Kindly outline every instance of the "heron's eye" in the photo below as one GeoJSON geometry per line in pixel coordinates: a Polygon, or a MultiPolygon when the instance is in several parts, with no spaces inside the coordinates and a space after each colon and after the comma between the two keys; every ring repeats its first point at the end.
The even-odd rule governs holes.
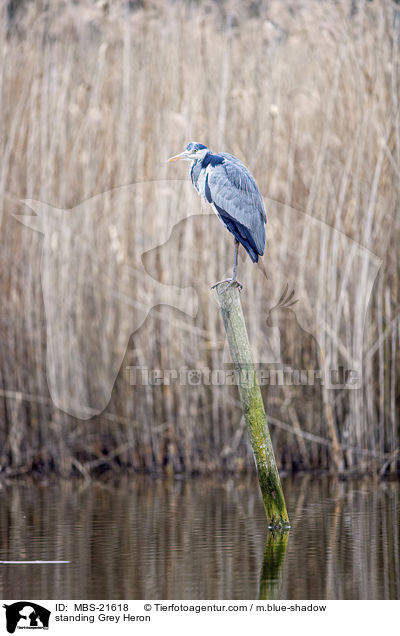
{"type": "Polygon", "coordinates": [[[197,149],[193,149],[193,153],[197,153],[197,149]]]}

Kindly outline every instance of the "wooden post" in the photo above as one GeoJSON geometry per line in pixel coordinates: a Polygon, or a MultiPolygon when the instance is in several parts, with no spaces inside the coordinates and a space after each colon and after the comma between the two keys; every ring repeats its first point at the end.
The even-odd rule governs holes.
{"type": "Polygon", "coordinates": [[[216,286],[217,297],[221,308],[224,325],[228,340],[242,407],[256,463],[259,481],[269,527],[275,529],[286,529],[290,527],[286,506],[269,431],[261,393],[257,378],[241,304],[238,284],[231,284],[228,288],[226,283],[222,282],[216,286]]]}

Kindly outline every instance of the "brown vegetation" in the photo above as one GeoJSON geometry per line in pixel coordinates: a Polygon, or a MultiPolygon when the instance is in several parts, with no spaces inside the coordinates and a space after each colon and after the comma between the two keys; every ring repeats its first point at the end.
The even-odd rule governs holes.
{"type": "MultiPolygon", "coordinates": [[[[347,362],[358,345],[363,351],[363,385],[359,390],[331,390],[318,387],[267,387],[263,389],[278,462],[285,469],[317,469],[356,472],[396,473],[399,465],[399,216],[400,173],[399,68],[400,8],[389,0],[378,3],[295,2],[295,13],[290,2],[226,3],[129,3],[53,2],[45,12],[40,3],[27,2],[6,25],[4,6],[0,42],[0,245],[0,466],[5,476],[27,471],[91,474],[114,466],[154,473],[247,470],[252,464],[235,387],[195,385],[131,387],[127,381],[126,366],[145,363],[152,369],[221,368],[224,345],[221,317],[208,286],[223,276],[232,263],[232,241],[213,218],[174,225],[190,211],[200,214],[200,202],[191,192],[185,167],[169,167],[164,160],[192,139],[238,155],[248,164],[266,198],[270,218],[268,247],[264,262],[270,277],[267,282],[249,262],[239,262],[239,276],[245,284],[243,300],[251,340],[257,352],[270,325],[286,325],[283,363],[306,369],[316,355],[336,368],[347,362]],[[336,289],[346,273],[346,253],[339,250],[323,281],[312,259],[327,247],[312,234],[306,222],[291,227],[289,205],[347,237],[370,253],[380,269],[376,278],[362,267],[354,284],[358,295],[346,297],[336,330],[335,355],[308,326],[314,307],[307,294],[314,284],[317,302],[336,289]],[[13,214],[28,214],[20,199],[34,199],[65,210],[77,206],[97,194],[109,192],[88,207],[76,208],[73,228],[81,233],[42,235],[17,223],[13,214]],[[135,302],[149,307],[160,303],[158,287],[135,288],[142,253],[146,270],[161,283],[193,284],[199,301],[195,319],[164,306],[155,307],[140,327],[135,302]],[[298,267],[307,270],[295,292],[300,301],[295,315],[275,307],[290,272],[278,279],[276,269],[295,248],[298,267]],[[75,418],[73,408],[62,408],[71,393],[87,406],[106,400],[108,373],[113,364],[119,370],[107,408],[90,419],[75,418]],[[366,300],[365,324],[361,307],[357,315],[364,326],[360,343],[355,343],[346,316],[356,298],[366,300]],[[51,327],[44,303],[43,275],[58,302],[51,327]],[[154,180],[160,185],[128,195],[117,186],[154,180]],[[59,261],[41,260],[45,240],[59,261]],[[49,377],[63,387],[57,404],[49,377]],[[121,365],[117,356],[135,330],[121,365]],[[165,243],[173,230],[169,249],[149,249],[165,243]],[[75,307],[59,302],[74,296],[75,307]],[[185,179],[165,186],[165,179],[185,179]],[[293,348],[301,334],[302,346],[293,348]]],[[[176,291],[174,307],[187,301],[176,291]]]]}

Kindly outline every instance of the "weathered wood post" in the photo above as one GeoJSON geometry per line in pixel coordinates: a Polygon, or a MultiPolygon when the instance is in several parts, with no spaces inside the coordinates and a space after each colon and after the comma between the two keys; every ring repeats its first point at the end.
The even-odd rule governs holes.
{"type": "Polygon", "coordinates": [[[270,528],[283,529],[290,527],[286,506],[269,431],[261,393],[257,378],[241,304],[238,284],[231,284],[228,288],[226,282],[221,282],[216,287],[217,297],[221,308],[224,325],[227,336],[236,379],[238,385],[241,403],[253,450],[268,523],[270,528]]]}

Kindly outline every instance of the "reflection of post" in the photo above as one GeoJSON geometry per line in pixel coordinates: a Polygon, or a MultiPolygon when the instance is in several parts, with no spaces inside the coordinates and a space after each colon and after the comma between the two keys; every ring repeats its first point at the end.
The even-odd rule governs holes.
{"type": "Polygon", "coordinates": [[[279,598],[279,593],[280,581],[287,548],[288,537],[288,533],[284,532],[275,533],[271,530],[268,534],[265,550],[263,563],[260,577],[259,596],[259,600],[271,600],[279,598]]]}
{"type": "Polygon", "coordinates": [[[239,390],[242,407],[253,450],[268,523],[270,528],[289,528],[289,521],[284,497],[277,468],[260,389],[257,381],[253,359],[240,300],[239,288],[238,284],[231,284],[228,288],[225,283],[219,283],[216,288],[218,299],[221,309],[239,390]]]}

